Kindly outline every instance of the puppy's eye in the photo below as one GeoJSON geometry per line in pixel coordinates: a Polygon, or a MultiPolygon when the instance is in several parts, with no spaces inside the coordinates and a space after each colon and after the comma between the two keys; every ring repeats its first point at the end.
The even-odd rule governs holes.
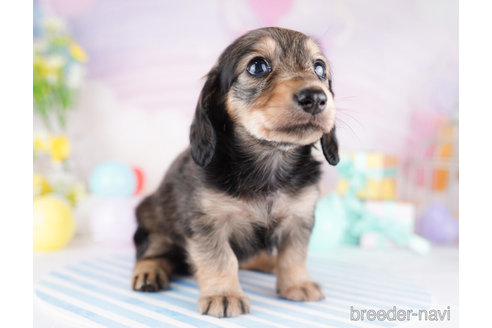
{"type": "Polygon", "coordinates": [[[247,68],[248,73],[252,75],[253,76],[260,76],[265,75],[271,72],[271,69],[268,63],[265,59],[260,57],[257,57],[253,59],[248,63],[247,68]]]}
{"type": "Polygon", "coordinates": [[[326,77],[326,71],[324,63],[320,61],[316,61],[314,64],[314,70],[317,75],[322,79],[325,79],[326,77]]]}

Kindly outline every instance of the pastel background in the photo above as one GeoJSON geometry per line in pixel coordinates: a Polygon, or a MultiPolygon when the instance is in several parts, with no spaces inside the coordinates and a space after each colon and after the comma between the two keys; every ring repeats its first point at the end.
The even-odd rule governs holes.
{"type": "MultiPolygon", "coordinates": [[[[240,1],[213,0],[209,1],[63,0],[39,0],[34,2],[36,35],[36,17],[55,15],[64,19],[74,38],[85,50],[89,58],[86,79],[75,107],[68,117],[67,134],[72,143],[71,156],[76,174],[87,180],[92,169],[102,161],[115,159],[141,167],[146,174],[145,192],[150,192],[156,187],[170,162],[188,144],[188,130],[203,78],[224,48],[236,38],[248,30],[264,26],[274,25],[298,30],[312,36],[320,42],[332,64],[338,112],[337,126],[342,151],[375,151],[394,154],[405,158],[415,146],[423,143],[434,134],[440,123],[451,117],[457,117],[458,85],[458,20],[457,1],[442,0],[398,1],[386,0],[364,1],[337,0],[317,1],[262,1],[258,0],[240,1]]],[[[327,170],[327,186],[334,187],[334,170],[327,170]]]]}
{"type": "MultiPolygon", "coordinates": [[[[159,294],[158,312],[149,314],[149,307],[136,308],[138,301],[153,302],[152,296],[130,291],[128,282],[135,255],[132,238],[136,228],[134,209],[141,198],[155,190],[171,162],[188,144],[189,129],[203,79],[225,47],[248,30],[265,26],[278,26],[298,30],[317,39],[331,62],[337,112],[337,131],[343,158],[336,168],[325,163],[321,185],[323,193],[315,212],[315,224],[309,247],[308,269],[318,273],[327,297],[317,313],[334,327],[360,326],[349,320],[350,305],[378,308],[400,304],[445,309],[451,305],[452,320],[441,326],[458,327],[458,287],[459,201],[458,31],[458,0],[196,0],[35,0],[33,21],[34,49],[34,166],[33,215],[35,302],[35,322],[38,327],[79,327],[83,321],[109,317],[119,324],[156,326],[152,318],[180,325],[209,319],[196,313],[196,300],[183,294],[175,281],[171,290],[159,294]],[[48,119],[66,121],[65,128],[47,126],[48,119]],[[60,319],[62,312],[72,318],[72,326],[60,319]],[[45,312],[47,303],[60,314],[45,312]],[[184,314],[196,321],[175,320],[184,314]],[[400,280],[396,286],[388,277],[394,275],[400,280]],[[106,288],[122,293],[107,295],[106,288]],[[56,101],[43,103],[52,96],[56,101]],[[179,316],[168,315],[176,310],[179,316]]],[[[255,305],[256,314],[233,321],[239,324],[263,318],[259,315],[273,304],[278,305],[275,315],[286,320],[270,323],[293,325],[289,320],[301,321],[300,326],[322,326],[307,304],[296,306],[270,299],[267,307],[255,305]]],[[[263,287],[257,290],[256,300],[268,298],[263,287]]],[[[248,289],[248,272],[240,275],[248,289]]],[[[272,278],[263,276],[267,292],[272,278]]],[[[190,291],[198,295],[197,285],[190,291]]]]}

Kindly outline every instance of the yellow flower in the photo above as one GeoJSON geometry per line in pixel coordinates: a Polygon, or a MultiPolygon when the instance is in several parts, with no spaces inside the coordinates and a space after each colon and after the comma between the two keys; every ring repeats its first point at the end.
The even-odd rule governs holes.
{"type": "Polygon", "coordinates": [[[84,63],[87,62],[88,58],[85,52],[84,51],[77,43],[73,42],[72,42],[70,46],[70,52],[73,57],[74,58],[80,62],[84,63]]]}
{"type": "Polygon", "coordinates": [[[50,147],[50,143],[45,139],[47,138],[38,137],[34,137],[33,143],[33,147],[35,151],[42,151],[46,152],[49,151],[50,147]]]}
{"type": "Polygon", "coordinates": [[[78,182],[75,182],[71,187],[68,194],[67,193],[67,197],[72,206],[76,206],[79,201],[86,195],[86,191],[84,185],[78,182]]]}
{"type": "Polygon", "coordinates": [[[64,59],[61,55],[54,54],[56,55],[51,55],[45,58],[40,62],[41,66],[40,65],[42,77],[43,76],[59,74],[66,63],[65,57],[64,59]]]}
{"type": "Polygon", "coordinates": [[[34,197],[46,194],[52,191],[52,189],[47,180],[47,179],[42,176],[38,174],[34,173],[33,176],[33,191],[34,197]]]}
{"type": "Polygon", "coordinates": [[[43,19],[42,24],[44,28],[48,31],[52,33],[57,32],[61,32],[65,30],[66,30],[66,26],[63,20],[54,17],[51,17],[43,19]]]}
{"type": "Polygon", "coordinates": [[[68,156],[70,152],[70,144],[67,138],[63,136],[60,136],[56,137],[51,137],[50,140],[50,153],[53,161],[59,162],[65,160],[68,156]]]}

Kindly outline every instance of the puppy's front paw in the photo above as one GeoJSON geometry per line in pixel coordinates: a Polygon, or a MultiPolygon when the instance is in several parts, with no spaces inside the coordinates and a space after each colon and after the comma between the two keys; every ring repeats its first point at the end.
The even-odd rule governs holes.
{"type": "Polygon", "coordinates": [[[279,288],[278,292],[281,297],[289,300],[296,301],[317,301],[325,298],[320,286],[318,283],[311,281],[306,281],[294,285],[288,286],[284,288],[279,288]]]}
{"type": "Polygon", "coordinates": [[[198,304],[200,313],[217,317],[232,317],[237,316],[241,314],[245,314],[250,312],[250,306],[249,301],[246,295],[242,294],[221,294],[217,295],[204,296],[200,297],[198,304]]]}
{"type": "Polygon", "coordinates": [[[150,260],[144,260],[137,263],[133,272],[132,285],[133,290],[140,291],[150,292],[154,292],[163,289],[167,289],[169,286],[168,276],[166,272],[156,263],[150,260]]]}

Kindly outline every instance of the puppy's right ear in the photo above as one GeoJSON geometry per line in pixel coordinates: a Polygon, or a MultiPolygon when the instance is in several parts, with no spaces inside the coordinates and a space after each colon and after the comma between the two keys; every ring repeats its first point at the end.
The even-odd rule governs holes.
{"type": "Polygon", "coordinates": [[[334,166],[338,164],[339,160],[338,145],[338,141],[336,136],[335,127],[333,127],[331,131],[327,134],[324,134],[321,139],[321,144],[323,153],[326,159],[330,165],[334,166]]]}
{"type": "Polygon", "coordinates": [[[209,165],[214,155],[216,146],[216,134],[214,128],[210,119],[209,112],[214,105],[212,99],[216,98],[216,83],[215,74],[211,72],[201,92],[190,131],[190,141],[191,155],[196,164],[202,167],[205,167],[209,165]]]}

